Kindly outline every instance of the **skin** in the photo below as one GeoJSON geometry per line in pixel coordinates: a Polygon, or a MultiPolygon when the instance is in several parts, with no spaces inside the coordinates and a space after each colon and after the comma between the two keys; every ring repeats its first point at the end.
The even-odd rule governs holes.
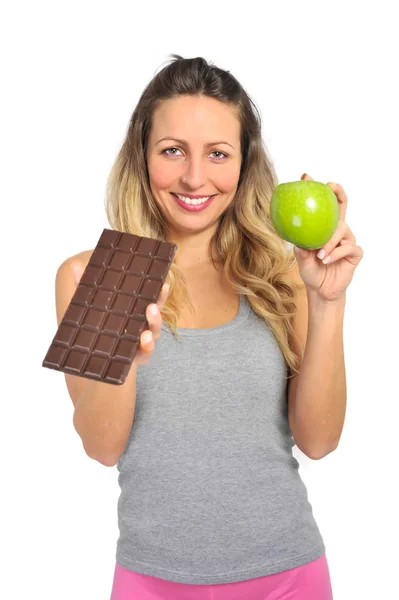
{"type": "MultiPolygon", "coordinates": [[[[147,160],[151,190],[167,224],[167,239],[179,245],[175,260],[186,276],[195,306],[197,323],[188,325],[207,327],[204,315],[211,314],[216,321],[233,318],[237,307],[237,297],[222,281],[222,276],[208,258],[209,243],[217,228],[219,219],[233,201],[237,189],[241,164],[240,127],[238,119],[231,108],[213,99],[185,96],[163,102],[154,114],[153,126],[148,139],[147,160]],[[190,212],[179,206],[170,192],[205,196],[217,194],[213,201],[203,212],[190,212]],[[175,139],[168,139],[158,144],[159,139],[170,135],[187,141],[183,144],[175,139]],[[208,142],[227,140],[233,147],[220,143],[207,147],[208,142]]],[[[299,298],[295,327],[300,341],[298,353],[304,355],[301,371],[289,384],[289,423],[296,443],[301,450],[311,458],[321,458],[335,448],[342,430],[346,399],[345,377],[342,344],[343,307],[334,302],[324,301],[305,291],[299,298]],[[321,389],[320,372],[324,373],[321,389]]],[[[131,369],[118,401],[111,406],[124,405],[128,418],[110,415],[106,412],[110,405],[108,395],[103,394],[103,411],[92,411],[96,397],[96,407],[101,399],[100,390],[89,391],[83,398],[82,387],[85,383],[82,379],[66,374],[67,384],[74,404],[82,397],[87,406],[85,411],[80,410],[79,433],[104,464],[114,465],[126,444],[132,421],[131,399],[135,396],[135,370],[131,369]],[[116,443],[109,443],[106,449],[97,446],[92,431],[102,431],[104,419],[107,425],[112,422],[124,423],[126,431],[115,430],[116,443]],[[86,413],[97,420],[94,429],[91,422],[87,425],[86,413]]],[[[57,316],[60,321],[93,251],[87,251],[66,260],[57,273],[57,316]]],[[[164,285],[158,302],[147,307],[146,314],[150,328],[141,335],[140,346],[134,360],[133,365],[144,365],[149,361],[156,342],[161,333],[161,312],[169,291],[164,285]]],[[[362,256],[362,249],[352,244],[345,252],[362,256]]],[[[333,238],[325,251],[334,256],[333,250],[339,239],[333,238]]],[[[346,197],[341,187],[338,197],[346,205],[346,197]]],[[[298,264],[293,271],[294,277],[301,280],[298,264]]],[[[344,230],[340,229],[339,235],[343,238],[344,230]]]]}
{"type": "MultiPolygon", "coordinates": [[[[210,320],[220,323],[233,318],[237,311],[238,296],[224,280],[223,271],[208,258],[209,243],[217,228],[220,217],[233,201],[238,185],[241,163],[240,124],[232,109],[214,99],[185,96],[163,102],[155,112],[147,149],[147,160],[151,190],[165,220],[168,240],[179,244],[175,260],[187,278],[191,298],[195,306],[195,319],[190,322],[185,314],[180,320],[183,326],[210,327],[210,320]],[[179,206],[171,192],[205,196],[217,194],[210,205],[200,212],[190,212],[179,206]],[[173,138],[157,143],[165,135],[186,140],[184,144],[173,138]],[[232,146],[225,143],[207,146],[210,142],[219,142],[228,141],[232,146]],[[172,151],[164,152],[169,147],[172,151]]],[[[87,382],[82,379],[66,373],[68,389],[75,407],[74,425],[82,440],[87,454],[105,465],[115,465],[126,445],[134,417],[136,390],[136,366],[147,364],[161,334],[162,318],[161,313],[168,296],[168,288],[164,285],[157,303],[149,305],[145,311],[150,328],[142,333],[138,350],[125,383],[110,391],[108,386],[98,382],[87,382]]],[[[87,251],[69,259],[61,266],[57,275],[57,314],[60,321],[93,251],[87,251]]]]}
{"type": "MultiPolygon", "coordinates": [[[[194,300],[198,301],[199,312],[209,312],[208,306],[212,306],[212,312],[217,316],[212,303],[217,295],[218,303],[224,307],[224,313],[236,312],[236,297],[232,307],[229,292],[221,281],[221,275],[217,272],[209,259],[208,250],[210,240],[216,230],[220,217],[233,201],[238,185],[241,164],[240,123],[233,109],[213,98],[182,96],[171,100],[164,101],[153,114],[153,124],[148,140],[146,156],[151,190],[167,224],[167,239],[178,244],[175,260],[189,281],[194,300]],[[189,212],[178,205],[171,192],[207,196],[217,194],[209,206],[201,212],[189,212]],[[230,142],[208,146],[206,145],[216,141],[230,142]],[[175,138],[186,140],[185,144],[178,143],[175,138]],[[171,137],[159,143],[160,138],[171,137]]],[[[150,329],[143,332],[140,339],[140,346],[134,360],[134,365],[144,365],[149,361],[156,342],[160,337],[162,322],[161,311],[167,300],[168,287],[164,284],[158,302],[147,307],[146,315],[150,329]]],[[[76,287],[93,251],[84,251],[68,260],[76,287]]]]}
{"type": "MultiPolygon", "coordinates": [[[[148,168],[150,186],[155,200],[167,223],[167,240],[178,244],[175,261],[185,274],[195,298],[199,283],[208,282],[207,289],[220,289],[219,276],[209,259],[208,250],[210,239],[216,230],[220,217],[233,201],[238,185],[241,164],[240,123],[233,109],[212,98],[182,96],[171,100],[164,101],[154,113],[152,127],[148,140],[146,157],[148,168]],[[218,194],[208,207],[200,212],[189,212],[179,206],[171,192],[182,194],[194,194],[204,196],[218,194]],[[229,142],[210,146],[206,145],[216,141],[229,142]],[[182,144],[176,138],[187,142],[182,144]]],[[[150,313],[154,305],[148,307],[147,312],[151,334],[144,332],[140,351],[135,360],[136,364],[146,364],[161,332],[162,319],[160,311],[167,298],[167,292],[163,291],[154,315],[150,313]],[[143,338],[148,335],[148,342],[143,338]]],[[[203,307],[208,299],[203,298],[203,307]]]]}
{"type": "Polygon", "coordinates": [[[179,249],[176,255],[176,262],[182,269],[189,268],[194,264],[208,263],[208,248],[211,237],[215,233],[219,219],[233,200],[237,189],[241,165],[240,124],[233,109],[212,98],[183,96],[175,99],[164,101],[154,114],[152,130],[149,135],[147,153],[147,162],[151,188],[156,202],[166,219],[168,230],[167,239],[178,244],[179,249]],[[205,210],[197,213],[187,211],[178,205],[171,192],[182,194],[188,193],[204,196],[218,194],[205,210]],[[233,145],[222,144],[206,147],[209,142],[226,141],[233,145]],[[168,136],[187,141],[184,145],[168,136]],[[167,135],[168,139],[159,143],[157,142],[167,135]],[[181,180],[186,177],[186,184],[181,180]]]}

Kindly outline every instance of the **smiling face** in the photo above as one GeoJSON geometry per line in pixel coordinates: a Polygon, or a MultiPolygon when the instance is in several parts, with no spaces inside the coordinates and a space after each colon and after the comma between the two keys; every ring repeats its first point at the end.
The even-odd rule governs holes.
{"type": "Polygon", "coordinates": [[[211,234],[215,231],[220,217],[233,200],[237,189],[241,166],[240,123],[233,109],[214,99],[206,97],[181,96],[175,99],[163,101],[154,113],[152,127],[148,140],[147,151],[147,162],[151,189],[157,204],[164,216],[169,232],[174,238],[202,232],[206,230],[211,234]],[[186,201],[193,196],[198,196],[199,200],[186,201]],[[202,199],[210,197],[209,201],[202,203],[202,199]],[[176,195],[184,196],[180,200],[176,195]]]}

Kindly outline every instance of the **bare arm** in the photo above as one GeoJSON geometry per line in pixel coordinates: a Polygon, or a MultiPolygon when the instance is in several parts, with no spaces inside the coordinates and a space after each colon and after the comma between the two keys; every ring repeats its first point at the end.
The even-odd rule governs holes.
{"type": "MultiPolygon", "coordinates": [[[[126,446],[133,422],[136,396],[136,366],[147,363],[154,348],[154,341],[159,337],[162,323],[160,311],[167,297],[167,290],[164,286],[157,304],[159,314],[152,316],[148,306],[146,315],[150,325],[150,331],[143,331],[140,342],[140,347],[124,384],[120,385],[114,385],[87,379],[65,373],[66,384],[74,406],[73,424],[82,441],[85,450],[88,456],[107,466],[112,466],[116,463],[126,446]],[[147,333],[151,334],[149,342],[144,339],[147,333]]],[[[56,296],[57,318],[59,324],[71,299],[89,258],[91,253],[83,253],[65,261],[57,271],[56,282],[56,296]]]]}
{"type": "Polygon", "coordinates": [[[343,429],[346,409],[346,378],[343,341],[343,326],[346,297],[330,303],[318,300],[317,295],[303,291],[300,295],[297,318],[297,330],[304,353],[299,374],[292,379],[289,386],[289,422],[293,436],[298,447],[309,457],[315,459],[323,458],[337,447],[343,429]]]}
{"type": "Polygon", "coordinates": [[[133,364],[125,381],[122,385],[114,385],[102,382],[90,381],[85,385],[76,403],[73,418],[73,424],[82,441],[83,445],[88,456],[107,466],[113,466],[125,449],[133,423],[136,397],[136,366],[133,364]]]}

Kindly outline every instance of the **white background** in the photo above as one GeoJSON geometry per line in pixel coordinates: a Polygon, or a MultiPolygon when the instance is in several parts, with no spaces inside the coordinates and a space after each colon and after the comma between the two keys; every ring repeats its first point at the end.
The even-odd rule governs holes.
{"type": "Polygon", "coordinates": [[[396,585],[398,551],[397,480],[398,352],[397,239],[398,203],[398,38],[393,1],[359,2],[216,2],[19,2],[14,0],[0,15],[0,38],[2,63],[1,122],[2,293],[1,332],[2,345],[1,430],[2,481],[1,506],[1,598],[12,600],[34,597],[43,600],[109,600],[114,570],[118,497],[117,470],[89,460],[72,425],[73,407],[61,374],[40,367],[56,328],[54,281],[57,268],[66,257],[94,246],[107,223],[103,206],[106,178],[124,137],[131,114],[145,85],[175,52],[188,57],[202,56],[237,76],[262,113],[264,139],[274,161],[280,182],[297,180],[305,170],[316,180],[339,182],[350,197],[347,220],[365,254],[348,290],[344,330],[348,393],[347,420],[338,450],[321,461],[311,461],[296,451],[318,523],[326,544],[335,600],[362,600],[399,597],[396,585]]]}

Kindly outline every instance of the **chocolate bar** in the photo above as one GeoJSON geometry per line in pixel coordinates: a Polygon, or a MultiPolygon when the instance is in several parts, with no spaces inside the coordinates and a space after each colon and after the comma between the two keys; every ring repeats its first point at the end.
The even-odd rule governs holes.
{"type": "Polygon", "coordinates": [[[111,384],[123,384],[139,347],[141,333],[150,327],[144,313],[148,305],[157,301],[177,249],[175,244],[108,229],[104,229],[61,321],[52,342],[42,363],[43,367],[111,384]]]}

